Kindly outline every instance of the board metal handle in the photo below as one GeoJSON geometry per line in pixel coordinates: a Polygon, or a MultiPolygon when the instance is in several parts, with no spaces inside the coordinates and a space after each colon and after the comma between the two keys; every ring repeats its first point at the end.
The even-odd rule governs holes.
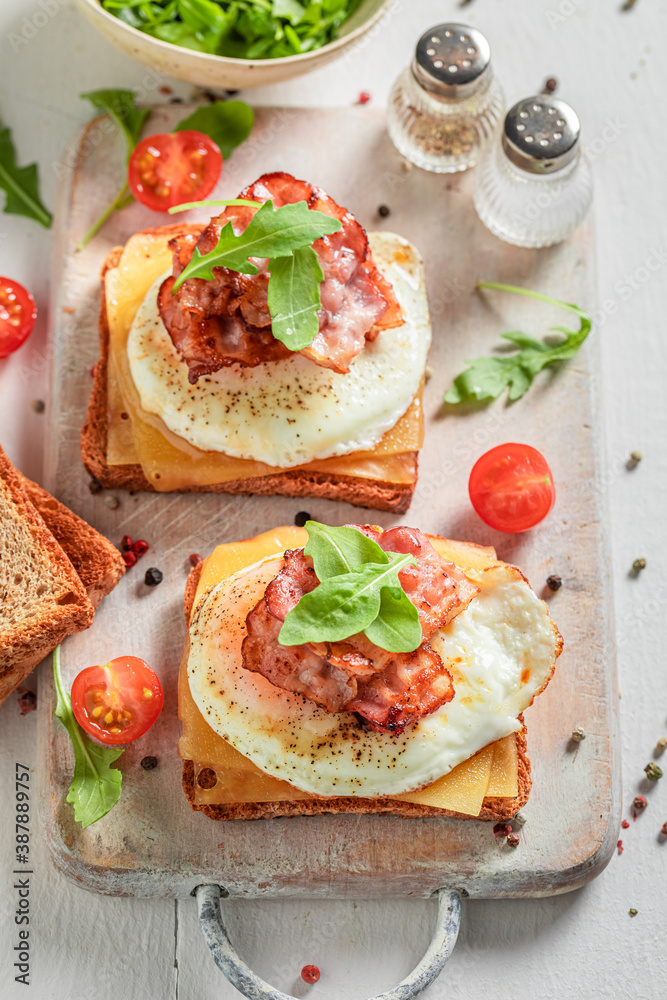
{"type": "MultiPolygon", "coordinates": [[[[272,987],[251,970],[232,946],[222,920],[220,900],[223,893],[218,885],[201,885],[195,889],[200,923],[207,944],[218,967],[235,988],[249,1000],[295,1000],[295,998],[272,987]]],[[[410,974],[395,987],[371,999],[373,1000],[410,1000],[425,990],[438,976],[452,953],[459,932],[461,917],[461,896],[457,891],[441,889],[435,894],[438,899],[438,910],[435,930],[429,946],[420,962],[410,974]]]]}

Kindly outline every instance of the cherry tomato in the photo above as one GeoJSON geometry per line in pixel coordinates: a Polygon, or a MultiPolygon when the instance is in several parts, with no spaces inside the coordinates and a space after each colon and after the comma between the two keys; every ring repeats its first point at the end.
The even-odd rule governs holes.
{"type": "Polygon", "coordinates": [[[112,745],[128,743],[143,735],[156,721],[163,707],[163,691],[157,676],[144,660],[130,656],[122,656],[114,659],[105,665],[88,667],[79,673],[73,683],[71,693],[72,709],[77,720],[85,732],[103,743],[112,745]]]}
{"type": "Polygon", "coordinates": [[[128,183],[132,193],[137,200],[153,211],[163,212],[184,202],[204,199],[211,193],[221,175],[223,160],[219,147],[206,135],[193,129],[174,133],[151,135],[139,143],[131,155],[128,164],[128,183]]]}
{"type": "Polygon", "coordinates": [[[7,278],[0,277],[0,359],[5,358],[23,344],[33,330],[37,313],[35,303],[30,293],[19,283],[7,278]]]}
{"type": "Polygon", "coordinates": [[[533,447],[524,444],[506,443],[490,450],[479,459],[472,470],[469,481],[469,495],[474,508],[485,523],[496,530],[515,533],[532,528],[544,519],[551,509],[555,500],[555,490],[552,473],[543,455],[533,447]]]}

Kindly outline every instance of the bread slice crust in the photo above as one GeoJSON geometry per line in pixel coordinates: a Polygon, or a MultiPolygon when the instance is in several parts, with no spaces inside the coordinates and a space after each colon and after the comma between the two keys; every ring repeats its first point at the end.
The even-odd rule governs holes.
{"type": "Polygon", "coordinates": [[[67,636],[89,627],[93,623],[94,609],[82,582],[64,551],[49,530],[24,490],[20,476],[0,448],[0,591],[2,595],[0,615],[0,704],[4,701],[40,661],[67,636]],[[26,613],[18,616],[14,613],[21,603],[28,606],[26,613]]]}
{"type": "Polygon", "coordinates": [[[101,600],[113,590],[125,572],[126,567],[120,552],[110,541],[40,486],[18,473],[23,488],[29,499],[72,564],[83,585],[94,608],[99,607],[101,600]]]}
{"type": "MultiPolygon", "coordinates": [[[[405,817],[445,817],[468,820],[475,819],[490,822],[499,822],[511,819],[527,802],[532,785],[530,761],[527,754],[526,728],[523,715],[518,715],[523,727],[516,735],[518,762],[518,795],[512,798],[485,797],[479,815],[475,817],[453,811],[389,798],[325,797],[292,801],[211,805],[195,803],[195,772],[194,761],[184,759],[182,781],[185,794],[193,810],[201,812],[213,820],[251,820],[329,814],[389,814],[405,817]]],[[[199,564],[190,571],[186,584],[184,602],[185,621],[188,628],[203,564],[199,564]]]]}
{"type": "MultiPolygon", "coordinates": [[[[184,493],[195,492],[258,495],[279,495],[291,497],[310,497],[343,501],[366,508],[405,513],[409,508],[417,481],[405,484],[330,473],[301,470],[286,470],[272,475],[248,478],[204,486],[193,486],[173,491],[184,493]]],[[[107,463],[108,407],[107,385],[109,357],[109,331],[106,306],[105,279],[108,271],[118,266],[124,248],[116,247],[109,252],[101,271],[101,298],[99,318],[100,357],[95,366],[94,379],[87,416],[81,435],[81,450],[84,467],[106,488],[155,492],[153,485],[145,477],[142,467],[138,464],[111,466],[107,463]]],[[[201,227],[188,227],[181,224],[150,229],[143,232],[154,235],[167,233],[174,236],[189,232],[198,232],[201,227]]],[[[413,456],[418,467],[418,451],[413,456]]]]}

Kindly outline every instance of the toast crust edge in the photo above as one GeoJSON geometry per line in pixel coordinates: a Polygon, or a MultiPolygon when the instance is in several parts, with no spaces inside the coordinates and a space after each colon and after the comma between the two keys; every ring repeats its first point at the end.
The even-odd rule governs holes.
{"type": "Polygon", "coordinates": [[[94,620],[94,608],[73,565],[41,517],[23,487],[21,477],[0,447],[0,477],[9,495],[10,502],[15,506],[43,554],[66,582],[71,596],[67,603],[47,609],[38,618],[26,623],[21,635],[15,633],[9,636],[4,649],[0,647],[0,704],[5,701],[41,660],[67,636],[88,628],[94,620]]]}
{"type": "Polygon", "coordinates": [[[69,559],[82,582],[95,609],[116,586],[125,572],[126,568],[120,552],[108,539],[40,486],[18,472],[23,489],[50,531],[69,559]]]}
{"type": "MultiPolygon", "coordinates": [[[[399,514],[408,511],[418,478],[412,484],[399,484],[350,476],[293,470],[268,476],[237,480],[206,486],[195,486],[174,491],[182,493],[216,493],[258,495],[279,495],[291,497],[309,497],[347,502],[356,506],[387,511],[399,514]]],[[[108,423],[107,398],[107,384],[109,331],[106,312],[105,277],[107,272],[118,265],[123,249],[115,246],[109,253],[101,269],[101,296],[99,318],[100,357],[95,366],[93,386],[89,402],[87,417],[81,433],[81,451],[83,463],[89,473],[106,488],[153,492],[154,488],[146,478],[140,465],[108,466],[106,458],[108,423]]],[[[169,233],[173,235],[200,231],[201,227],[186,226],[181,224],[144,230],[148,234],[169,233]]],[[[418,471],[418,452],[413,453],[418,471]]]]}

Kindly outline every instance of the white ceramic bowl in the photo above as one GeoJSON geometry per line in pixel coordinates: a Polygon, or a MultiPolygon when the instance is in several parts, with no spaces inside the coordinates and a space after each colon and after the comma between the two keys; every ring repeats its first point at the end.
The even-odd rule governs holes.
{"type": "Polygon", "coordinates": [[[380,30],[380,22],[394,0],[364,0],[351,18],[343,26],[340,36],[321,48],[307,53],[273,59],[249,60],[212,55],[187,49],[159,40],[128,25],[102,8],[98,0],[76,0],[78,6],[91,23],[107,38],[126,53],[159,73],[204,87],[215,88],[241,89],[268,85],[294,78],[323,66],[339,57],[356,46],[365,44],[366,38],[373,29],[380,30]]]}

